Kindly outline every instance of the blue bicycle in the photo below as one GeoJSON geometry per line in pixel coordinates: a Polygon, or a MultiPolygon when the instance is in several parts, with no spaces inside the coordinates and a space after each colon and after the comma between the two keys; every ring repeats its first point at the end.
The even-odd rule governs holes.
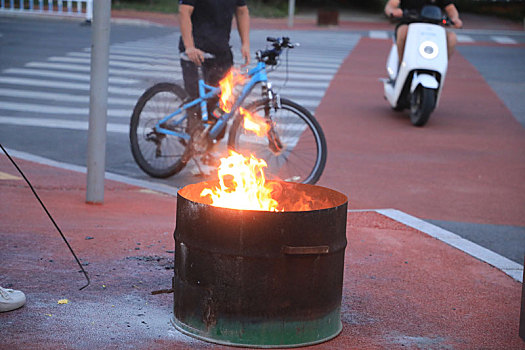
{"type": "Polygon", "coordinates": [[[230,112],[208,113],[207,101],[221,94],[221,89],[204,83],[202,69],[199,69],[199,98],[189,101],[185,90],[177,84],[169,83],[159,83],[146,90],[136,103],[130,123],[130,140],[133,157],[141,169],[152,177],[165,178],[178,173],[193,159],[199,165],[212,151],[223,146],[245,155],[251,154],[266,161],[268,166],[265,172],[269,178],[274,177],[287,181],[313,184],[318,181],[325,167],[327,152],[326,140],[319,124],[309,111],[303,107],[275,93],[267,77],[267,66],[277,67],[282,50],[294,48],[288,38],[267,38],[272,47],[256,52],[257,65],[244,74],[245,82],[242,86],[242,90],[235,99],[230,112]],[[261,137],[243,127],[242,108],[263,118],[267,126],[266,131],[261,137]],[[199,127],[190,134],[188,130],[188,109],[199,105],[201,113],[201,121],[199,127]],[[261,85],[261,97],[244,105],[251,97],[252,91],[257,85],[261,85]],[[227,144],[221,146],[223,137],[227,144]]]}

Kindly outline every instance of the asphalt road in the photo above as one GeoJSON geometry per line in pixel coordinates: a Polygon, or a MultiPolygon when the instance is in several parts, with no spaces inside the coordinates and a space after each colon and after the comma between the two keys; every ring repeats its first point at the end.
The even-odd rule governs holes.
{"type": "MultiPolygon", "coordinates": [[[[89,50],[91,43],[91,27],[79,25],[79,21],[15,17],[2,17],[0,24],[0,142],[7,148],[72,165],[85,166],[86,162],[89,83],[89,50]]],[[[137,179],[160,182],[169,186],[180,187],[192,179],[187,172],[167,180],[155,180],[142,173],[131,157],[126,129],[134,102],[143,90],[154,83],[165,80],[180,81],[177,58],[177,28],[117,24],[113,24],[111,30],[110,86],[108,121],[118,131],[108,132],[106,169],[110,172],[137,179]]],[[[468,45],[459,45],[458,52],[477,69],[505,107],[509,109],[516,120],[525,126],[525,109],[523,101],[525,94],[525,80],[522,59],[525,55],[525,34],[513,33],[509,37],[515,44],[507,45],[499,43],[494,38],[504,37],[504,32],[471,31],[464,34],[469,36],[468,45]]],[[[339,66],[352,51],[361,38],[379,36],[383,34],[360,31],[302,31],[291,33],[291,37],[303,45],[294,54],[298,63],[304,64],[302,71],[292,72],[298,85],[289,84],[283,92],[315,112],[339,66]]],[[[521,264],[525,253],[525,228],[521,226],[472,223],[467,220],[439,220],[430,218],[429,221],[489,248],[521,264]]],[[[252,33],[252,50],[260,48],[266,35],[277,35],[281,33],[259,30],[252,33]]],[[[284,75],[278,72],[274,77],[277,83],[284,81],[284,75]]],[[[377,96],[378,104],[385,104],[381,96],[377,96]]],[[[238,44],[234,39],[234,49],[238,44]]]]}

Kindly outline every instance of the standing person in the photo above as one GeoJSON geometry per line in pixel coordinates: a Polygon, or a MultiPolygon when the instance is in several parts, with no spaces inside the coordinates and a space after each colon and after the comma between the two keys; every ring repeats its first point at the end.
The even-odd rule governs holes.
{"type": "MultiPolygon", "coordinates": [[[[250,62],[249,28],[250,24],[249,11],[245,0],[179,0],[179,15],[181,35],[179,43],[179,50],[187,55],[190,61],[181,59],[181,64],[185,88],[191,99],[198,98],[198,77],[197,66],[204,66],[204,79],[208,85],[216,86],[233,65],[233,56],[229,42],[233,17],[235,16],[237,27],[241,41],[241,53],[246,65],[250,62]],[[204,52],[213,54],[215,58],[204,60],[204,52]]],[[[188,128],[191,134],[199,124],[200,118],[199,107],[198,106],[189,111],[188,128]]],[[[208,102],[208,110],[212,110],[218,100],[208,102]]]]}
{"type": "MultiPolygon", "coordinates": [[[[389,17],[399,18],[403,17],[403,10],[413,10],[419,13],[423,6],[428,5],[433,5],[438,6],[445,11],[448,16],[453,22],[453,26],[456,28],[460,28],[464,25],[459,17],[459,13],[452,0],[389,0],[386,5],[384,10],[385,14],[389,17]]],[[[399,62],[402,62],[404,50],[408,29],[408,24],[401,24],[396,29],[396,42],[398,50],[399,62]]],[[[454,51],[457,40],[455,32],[447,31],[447,40],[448,58],[450,58],[454,51]]]]}

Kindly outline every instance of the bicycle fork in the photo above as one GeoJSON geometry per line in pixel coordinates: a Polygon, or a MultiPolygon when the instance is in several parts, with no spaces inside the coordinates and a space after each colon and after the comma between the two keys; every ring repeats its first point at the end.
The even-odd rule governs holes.
{"type": "Polygon", "coordinates": [[[262,93],[263,99],[267,102],[264,107],[264,112],[266,121],[270,127],[268,131],[268,135],[269,147],[271,151],[275,154],[279,154],[284,148],[279,136],[274,127],[275,123],[273,122],[274,116],[274,111],[281,108],[280,98],[278,94],[274,94],[271,84],[272,83],[264,82],[262,84],[262,93]]]}

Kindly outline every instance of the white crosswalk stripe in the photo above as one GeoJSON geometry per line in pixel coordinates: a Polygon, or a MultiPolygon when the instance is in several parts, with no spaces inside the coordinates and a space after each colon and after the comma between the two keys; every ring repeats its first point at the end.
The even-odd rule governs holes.
{"type": "Polygon", "coordinates": [[[516,44],[517,42],[517,41],[509,37],[505,36],[491,36],[492,40],[500,44],[516,44]]]}
{"type": "MultiPolygon", "coordinates": [[[[46,118],[25,118],[4,116],[0,116],[0,124],[41,127],[48,128],[53,128],[73,130],[79,130],[88,131],[88,121],[76,121],[64,119],[46,118]]],[[[107,131],[116,133],[125,134],[129,134],[129,126],[124,124],[112,123],[107,123],[107,131]]]]}
{"type": "Polygon", "coordinates": [[[457,34],[457,41],[460,43],[470,43],[474,42],[474,40],[471,36],[459,34],[457,34]]]}
{"type": "MultiPolygon", "coordinates": [[[[89,91],[90,87],[89,83],[78,83],[63,81],[52,81],[44,79],[21,78],[15,77],[0,76],[0,85],[10,85],[25,86],[36,87],[51,88],[73,90],[89,91]]],[[[118,87],[110,85],[108,89],[109,93],[139,97],[142,93],[144,89],[118,87]]]]}
{"type": "MultiPolygon", "coordinates": [[[[37,69],[15,68],[3,70],[3,73],[9,75],[17,75],[32,76],[45,77],[57,79],[73,80],[84,81],[90,81],[90,76],[85,74],[52,71],[37,69]]],[[[137,84],[139,81],[135,79],[129,79],[117,77],[109,77],[109,84],[137,84]]]]}
{"type": "MultiPolygon", "coordinates": [[[[81,116],[85,116],[89,114],[88,108],[81,107],[77,107],[57,106],[49,105],[44,108],[43,109],[41,104],[24,103],[16,102],[11,102],[3,101],[1,107],[2,110],[16,111],[28,113],[49,114],[58,115],[56,114],[61,114],[73,116],[76,115],[81,116]]],[[[132,109],[119,109],[113,108],[108,111],[108,117],[129,118],[132,113],[132,109]]]]}
{"type": "Polygon", "coordinates": [[[389,39],[390,37],[390,33],[386,31],[370,31],[369,34],[370,38],[375,39],[389,39]]]}
{"type": "MultiPolygon", "coordinates": [[[[74,95],[66,93],[56,93],[40,91],[34,91],[28,92],[27,90],[11,89],[0,88],[0,96],[17,98],[17,100],[43,100],[48,102],[52,101],[71,102],[85,104],[89,104],[89,95],[74,95]]],[[[125,98],[109,97],[108,102],[111,105],[123,105],[128,106],[133,105],[136,101],[135,99],[125,98]]]]}

